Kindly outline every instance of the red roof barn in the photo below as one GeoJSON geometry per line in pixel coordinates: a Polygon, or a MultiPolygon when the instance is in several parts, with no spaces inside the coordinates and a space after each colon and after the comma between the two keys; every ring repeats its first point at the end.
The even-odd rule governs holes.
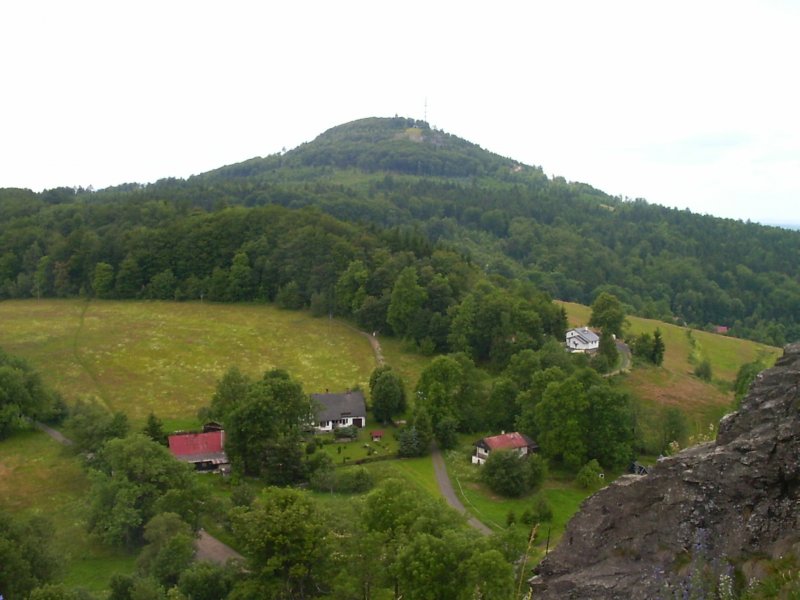
{"type": "Polygon", "coordinates": [[[224,444],[225,432],[221,430],[201,433],[180,433],[169,436],[168,440],[171,453],[180,461],[191,463],[199,470],[214,470],[229,462],[224,451],[224,444]]]}

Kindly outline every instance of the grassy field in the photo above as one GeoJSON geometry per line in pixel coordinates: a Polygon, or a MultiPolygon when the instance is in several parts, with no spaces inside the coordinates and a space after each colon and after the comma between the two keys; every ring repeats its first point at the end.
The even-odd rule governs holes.
{"type": "MultiPolygon", "coordinates": [[[[299,380],[309,394],[323,389],[342,390],[359,386],[365,390],[375,361],[367,338],[339,321],[313,318],[307,312],[285,311],[269,305],[234,305],[203,303],[135,302],[57,300],[0,301],[0,348],[27,358],[43,375],[47,382],[66,396],[68,402],[89,394],[98,397],[111,409],[124,411],[138,425],[152,410],[169,425],[184,426],[191,421],[198,408],[208,403],[219,378],[231,366],[235,365],[254,378],[270,368],[283,368],[299,380]]],[[[388,340],[385,351],[387,360],[405,376],[411,390],[426,359],[403,354],[397,345],[388,340]]]]}
{"type": "MultiPolygon", "coordinates": [[[[690,332],[695,342],[694,349],[687,333],[688,329],[659,321],[629,316],[627,330],[629,339],[643,332],[652,332],[658,327],[662,333],[666,348],[663,365],[659,368],[651,367],[638,367],[624,377],[622,385],[641,401],[639,408],[644,426],[658,419],[664,407],[675,406],[685,413],[690,432],[694,436],[707,432],[710,425],[715,425],[722,416],[731,409],[732,399],[731,386],[741,365],[760,358],[770,365],[782,353],[781,349],[754,342],[696,330],[690,332]],[[694,367],[689,358],[693,351],[698,351],[710,360],[713,374],[712,382],[708,383],[693,375],[694,367]]],[[[587,324],[591,313],[590,307],[566,302],[559,302],[567,311],[569,326],[583,326],[587,324]]]]}
{"type": "MultiPolygon", "coordinates": [[[[268,368],[282,368],[298,379],[309,393],[325,389],[342,390],[358,386],[365,390],[376,361],[368,340],[352,327],[335,320],[312,318],[307,312],[285,311],[269,305],[232,305],[200,303],[132,302],[59,300],[0,301],[0,348],[25,358],[70,402],[92,394],[112,409],[124,411],[138,428],[151,410],[163,419],[168,430],[195,427],[197,409],[208,403],[218,379],[233,364],[255,378],[268,368]]],[[[86,535],[84,499],[90,483],[78,462],[44,434],[29,432],[0,443],[0,507],[24,515],[42,514],[52,518],[56,548],[66,561],[65,583],[94,590],[104,589],[112,572],[132,572],[136,557],[100,545],[86,535]]],[[[430,457],[368,465],[378,478],[402,477],[423,491],[439,497],[430,457]]],[[[411,390],[428,359],[404,352],[399,341],[381,339],[385,360],[402,374],[411,390]]],[[[355,443],[325,445],[336,461],[347,455],[352,462],[367,455],[368,431],[381,428],[388,433],[376,451],[390,453],[397,451],[391,428],[369,424],[355,443]]],[[[325,503],[349,503],[352,497],[338,496],[325,503]]],[[[225,537],[224,530],[209,523],[211,532],[225,537]]]]}
{"type": "Polygon", "coordinates": [[[105,589],[112,572],[132,573],[136,557],[120,550],[106,547],[90,539],[85,530],[85,499],[89,486],[89,482],[77,459],[67,453],[64,448],[39,431],[19,433],[0,442],[0,508],[21,516],[43,516],[50,520],[53,526],[55,549],[67,566],[62,580],[70,586],[79,586],[95,591],[105,589]]]}
{"type": "MultiPolygon", "coordinates": [[[[93,394],[112,409],[124,411],[138,428],[151,410],[163,419],[168,430],[196,426],[196,410],[208,403],[218,379],[233,364],[255,378],[269,368],[284,368],[303,383],[306,392],[366,387],[375,362],[368,340],[349,325],[334,320],[313,318],[306,312],[284,311],[268,305],[233,305],[198,303],[32,300],[0,302],[0,348],[27,358],[46,380],[70,401],[93,394]]],[[[132,571],[134,557],[98,545],[85,534],[84,499],[89,483],[78,462],[43,434],[30,432],[0,443],[0,506],[15,513],[48,515],[53,521],[57,547],[68,563],[66,583],[103,590],[111,573],[132,571]]],[[[683,328],[629,316],[631,334],[661,328],[666,345],[664,368],[637,368],[621,383],[640,399],[639,408],[643,422],[656,422],[663,406],[678,406],[687,414],[694,432],[702,431],[730,407],[731,394],[727,391],[740,365],[763,355],[773,360],[780,349],[697,331],[692,345],[683,328]],[[710,385],[693,376],[689,356],[693,350],[710,359],[715,379],[710,385]]],[[[495,530],[504,530],[509,510],[519,518],[532,502],[534,497],[510,500],[496,497],[481,484],[464,448],[445,457],[453,482],[469,511],[495,530]]],[[[366,466],[378,479],[397,476],[431,497],[440,498],[430,457],[370,463],[366,466]]],[[[553,508],[551,547],[588,492],[575,487],[569,478],[553,475],[540,490],[553,508]]],[[[403,375],[410,393],[429,358],[405,352],[401,342],[381,337],[384,358],[403,375]]],[[[379,428],[388,432],[378,451],[392,454],[397,446],[391,428],[369,424],[354,443],[324,445],[336,462],[353,462],[367,455],[368,431],[379,428]]],[[[588,322],[589,308],[565,303],[572,326],[588,322]]],[[[352,496],[314,494],[335,512],[352,501],[352,496]]],[[[542,528],[534,554],[542,554],[545,532],[542,528]]]]}

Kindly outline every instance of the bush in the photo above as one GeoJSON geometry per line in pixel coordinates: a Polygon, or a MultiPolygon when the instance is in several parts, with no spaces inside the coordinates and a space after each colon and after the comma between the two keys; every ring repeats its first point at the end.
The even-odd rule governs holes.
{"type": "Polygon", "coordinates": [[[230,498],[232,505],[238,507],[249,507],[253,502],[257,494],[253,487],[246,483],[239,483],[239,485],[234,486],[231,493],[230,498]]]}
{"type": "Polygon", "coordinates": [[[707,382],[712,379],[712,370],[710,361],[706,357],[697,364],[694,370],[694,374],[701,379],[707,382]]]}
{"type": "Polygon", "coordinates": [[[374,479],[370,472],[362,467],[355,467],[342,470],[337,473],[337,491],[344,493],[362,493],[367,491],[373,487],[374,483],[374,479]]]}
{"type": "Polygon", "coordinates": [[[578,472],[575,479],[576,483],[581,487],[585,489],[589,489],[597,485],[603,472],[597,460],[596,459],[592,459],[583,466],[578,472]]]}
{"type": "Polygon", "coordinates": [[[528,483],[528,488],[533,489],[539,486],[543,482],[547,475],[548,467],[546,459],[537,453],[533,455],[529,455],[526,460],[526,467],[528,483]]]}
{"type": "Polygon", "coordinates": [[[532,509],[536,516],[538,522],[548,522],[552,520],[553,515],[553,511],[551,506],[545,497],[541,495],[537,495],[534,501],[532,509]]]}
{"type": "Polygon", "coordinates": [[[316,473],[311,477],[310,484],[311,489],[316,491],[344,493],[362,493],[371,489],[374,484],[373,476],[367,470],[362,467],[355,467],[332,471],[321,471],[316,473]]]}
{"type": "Polygon", "coordinates": [[[482,468],[482,478],[492,491],[501,495],[511,497],[521,496],[529,490],[528,477],[526,471],[526,461],[515,452],[494,450],[490,454],[482,468]]]}
{"type": "Polygon", "coordinates": [[[350,426],[345,427],[341,427],[334,430],[334,437],[337,439],[346,439],[344,438],[354,439],[357,437],[358,431],[356,427],[350,426]]]}

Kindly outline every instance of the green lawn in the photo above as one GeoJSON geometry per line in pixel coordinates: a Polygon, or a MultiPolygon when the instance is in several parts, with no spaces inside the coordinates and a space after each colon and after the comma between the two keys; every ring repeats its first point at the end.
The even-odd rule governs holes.
{"type": "Polygon", "coordinates": [[[435,476],[432,460],[430,456],[415,458],[407,458],[381,463],[376,463],[371,466],[384,476],[389,476],[407,479],[421,491],[425,492],[436,498],[441,498],[441,496],[435,476]]]}
{"type": "Polygon", "coordinates": [[[86,516],[85,500],[90,484],[77,459],[43,433],[31,431],[19,433],[0,442],[0,508],[22,516],[38,515],[48,518],[53,524],[53,541],[56,552],[64,559],[66,568],[62,580],[69,586],[81,586],[94,591],[104,590],[112,573],[132,573],[136,557],[118,549],[107,547],[93,540],[86,532],[86,516]]]}
{"type": "Polygon", "coordinates": [[[335,465],[353,464],[360,459],[396,456],[398,446],[396,437],[397,429],[393,426],[385,426],[378,424],[373,426],[369,426],[357,430],[357,439],[350,441],[344,441],[336,440],[333,433],[315,434],[315,439],[323,442],[322,451],[326,452],[333,460],[335,465]],[[378,442],[372,442],[370,432],[380,430],[384,432],[383,438],[378,442]]]}
{"type": "MultiPolygon", "coordinates": [[[[548,530],[550,534],[550,548],[554,546],[560,538],[568,521],[578,509],[581,503],[593,490],[584,490],[573,484],[571,476],[560,473],[552,473],[539,490],[520,498],[507,498],[496,495],[480,481],[480,466],[472,464],[469,458],[471,442],[479,436],[462,436],[458,448],[444,453],[445,463],[454,488],[470,514],[474,516],[495,531],[504,531],[507,527],[507,519],[509,512],[513,512],[518,522],[514,527],[529,528],[519,522],[524,512],[532,507],[535,499],[540,494],[544,496],[553,510],[552,522],[540,524],[532,557],[537,558],[544,554],[548,530]]],[[[611,481],[614,477],[608,477],[606,481],[611,481]]]]}
{"type": "Polygon", "coordinates": [[[429,364],[433,357],[428,357],[409,352],[404,349],[404,343],[400,340],[394,338],[382,337],[378,337],[386,364],[390,365],[399,372],[405,383],[407,392],[411,401],[411,395],[416,385],[422,371],[429,364]]]}
{"type": "Polygon", "coordinates": [[[329,389],[333,391],[357,387],[365,390],[375,362],[368,340],[346,324],[325,318],[312,318],[308,312],[281,310],[270,305],[156,302],[86,301],[70,300],[0,301],[0,348],[28,359],[52,386],[60,391],[71,401],[91,393],[113,409],[124,411],[137,424],[142,423],[150,411],[179,428],[192,424],[197,409],[207,404],[219,378],[233,364],[254,378],[271,368],[283,368],[300,381],[308,393],[329,389]]]}

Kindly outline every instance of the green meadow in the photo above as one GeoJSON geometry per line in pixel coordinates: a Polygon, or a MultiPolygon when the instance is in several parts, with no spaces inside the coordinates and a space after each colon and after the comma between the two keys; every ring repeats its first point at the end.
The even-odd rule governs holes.
{"type": "MultiPolygon", "coordinates": [[[[357,387],[365,390],[376,363],[367,337],[343,322],[260,304],[236,304],[62,300],[0,301],[0,348],[26,358],[70,403],[87,396],[96,397],[112,410],[124,411],[138,428],[151,411],[163,419],[168,430],[198,426],[196,411],[208,403],[218,380],[231,365],[256,378],[267,369],[283,368],[300,381],[308,393],[357,387]]],[[[57,550],[66,558],[65,582],[95,590],[104,589],[112,572],[132,572],[136,557],[102,546],[85,534],[85,499],[89,483],[77,459],[40,432],[24,432],[0,443],[0,507],[25,515],[42,515],[52,520],[57,550]]],[[[629,332],[633,335],[660,327],[667,347],[663,368],[638,367],[620,380],[640,401],[638,405],[645,424],[656,422],[663,406],[678,406],[687,416],[693,433],[700,433],[731,407],[730,387],[740,365],[763,356],[769,363],[781,353],[779,349],[704,332],[692,332],[693,344],[682,327],[629,316],[629,332]],[[710,359],[714,377],[709,384],[693,376],[692,353],[710,359]]],[[[553,508],[553,522],[540,527],[532,556],[542,556],[549,533],[551,548],[562,534],[567,521],[590,492],[577,487],[568,476],[553,472],[540,491],[520,500],[496,497],[480,481],[478,468],[470,464],[467,453],[476,436],[463,436],[459,450],[444,454],[453,485],[469,512],[498,532],[506,529],[509,511],[519,519],[541,493],[553,508]]],[[[353,464],[360,459],[396,453],[395,428],[369,423],[354,442],[323,444],[337,465],[353,464]],[[376,444],[369,439],[369,430],[384,429],[384,440],[376,444]]],[[[423,493],[440,498],[431,460],[427,458],[379,461],[365,465],[377,478],[400,477],[423,493]]],[[[384,359],[402,374],[410,393],[430,358],[407,352],[401,340],[380,338],[384,359]]],[[[340,513],[352,510],[353,496],[313,493],[323,504],[340,513]]],[[[571,325],[587,324],[590,308],[563,302],[571,325]]],[[[223,498],[230,494],[229,484],[212,478],[208,483],[223,498]]],[[[225,539],[225,529],[209,521],[207,529],[225,539]]]]}
{"type": "MultiPolygon", "coordinates": [[[[198,409],[209,402],[217,381],[231,365],[256,378],[271,368],[283,368],[302,383],[307,393],[358,387],[365,390],[376,363],[367,338],[341,321],[311,317],[308,312],[284,311],[270,305],[244,304],[52,300],[0,301],[0,347],[25,358],[41,372],[47,383],[64,394],[69,403],[86,396],[95,396],[113,410],[124,411],[134,423],[142,423],[151,410],[168,424],[182,427],[191,424],[198,409]]],[[[406,356],[396,344],[387,343],[384,353],[388,364],[395,364],[412,387],[424,362],[423,357],[406,356]]]]}
{"type": "MultiPolygon", "coordinates": [[[[40,372],[47,383],[64,395],[68,403],[91,396],[101,400],[108,408],[126,413],[138,429],[151,411],[163,419],[168,430],[197,427],[196,411],[209,402],[218,379],[234,364],[254,378],[271,368],[284,368],[310,392],[358,387],[365,390],[376,361],[367,337],[338,320],[311,317],[308,312],[280,310],[272,305],[64,300],[0,301],[0,348],[25,358],[40,372]]],[[[86,534],[85,500],[90,484],[77,459],[41,432],[24,432],[0,443],[0,507],[17,514],[46,516],[52,521],[56,547],[67,563],[63,578],[67,584],[102,591],[112,573],[131,573],[136,557],[104,546],[86,534]]],[[[338,462],[396,453],[395,429],[369,423],[354,442],[322,446],[338,462]],[[368,431],[381,428],[387,433],[381,443],[371,443],[368,431]]],[[[367,466],[378,478],[401,477],[422,491],[438,496],[430,458],[373,463],[367,466]]],[[[428,359],[405,352],[400,342],[381,339],[384,359],[399,371],[411,390],[428,359]]],[[[201,476],[224,496],[229,493],[223,481],[201,476]]],[[[353,497],[336,495],[324,501],[339,506],[350,503],[353,497]]],[[[224,528],[206,522],[208,530],[227,541],[224,528]]]]}
{"type": "MultiPolygon", "coordinates": [[[[622,384],[638,401],[639,419],[646,435],[653,435],[653,423],[657,422],[664,407],[678,407],[685,415],[690,434],[696,439],[708,434],[723,415],[732,410],[732,386],[741,365],[759,359],[770,365],[782,354],[782,349],[754,342],[703,331],[693,330],[656,320],[627,316],[627,337],[631,339],[641,333],[660,329],[666,346],[663,365],[659,367],[639,365],[621,379],[622,384]],[[690,357],[698,355],[708,359],[712,367],[712,381],[707,383],[694,375],[694,365],[690,357]]],[[[566,309],[569,327],[586,326],[592,313],[590,307],[568,302],[558,302],[566,309]]]]}
{"type": "Polygon", "coordinates": [[[78,460],[45,434],[37,431],[20,432],[0,443],[0,508],[25,517],[44,517],[50,521],[54,535],[53,543],[57,554],[64,559],[66,569],[62,576],[66,584],[98,591],[106,588],[110,574],[115,572],[130,573],[134,569],[135,555],[97,543],[86,534],[85,508],[86,496],[90,483],[78,460]]]}

